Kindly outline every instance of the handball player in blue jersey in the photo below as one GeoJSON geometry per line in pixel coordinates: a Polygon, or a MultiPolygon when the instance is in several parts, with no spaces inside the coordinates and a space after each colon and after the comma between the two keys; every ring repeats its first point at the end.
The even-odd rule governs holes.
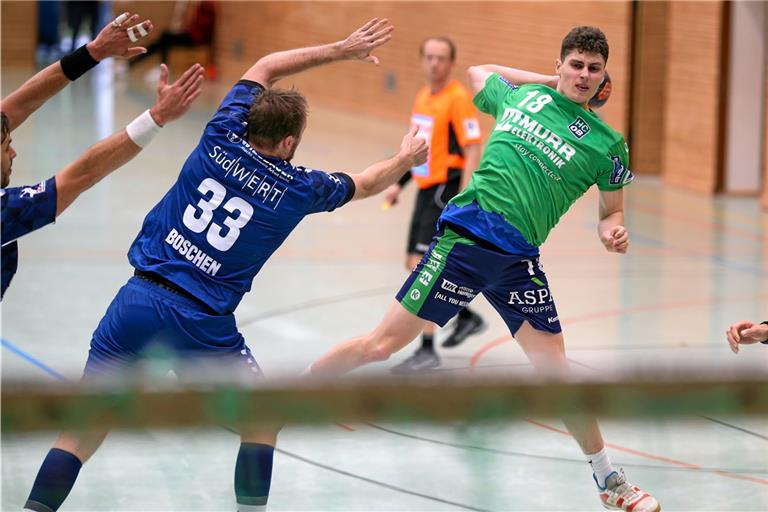
{"type": "Polygon", "coordinates": [[[17,155],[12,146],[11,133],[49,99],[106,58],[131,58],[147,50],[134,44],[154,28],[149,19],[138,23],[139,15],[125,12],[103,28],[95,39],[42,70],[2,100],[0,107],[2,154],[2,226],[0,230],[2,234],[2,283],[0,296],[4,296],[17,269],[18,263],[18,246],[17,239],[51,223],[83,192],[141,152],[143,141],[152,134],[142,134],[141,128],[150,122],[149,130],[153,130],[183,114],[194,99],[190,94],[199,89],[203,68],[197,66],[172,86],[167,86],[167,71],[163,76],[158,92],[158,100],[151,110],[143,114],[125,130],[116,133],[88,149],[80,158],[60,171],[53,177],[30,186],[9,187],[13,163],[17,155]]]}
{"type": "MultiPolygon", "coordinates": [[[[333,210],[352,200],[375,195],[397,181],[407,170],[426,161],[427,145],[413,130],[405,136],[395,157],[375,163],[358,174],[329,173],[291,164],[306,124],[307,104],[300,92],[270,88],[278,79],[331,61],[352,60],[379,63],[370,52],[390,39],[393,28],[387,20],[373,19],[341,41],[325,45],[274,53],[260,59],[235,83],[204,130],[198,146],[188,157],[175,184],[146,217],[128,255],[136,273],[118,293],[94,333],[85,372],[85,379],[120,374],[159,347],[176,354],[182,361],[168,366],[183,375],[190,371],[189,361],[224,364],[229,374],[243,372],[250,379],[261,373],[236,325],[233,312],[264,263],[306,215],[333,210]]],[[[71,489],[82,465],[98,448],[107,431],[62,433],[44,461],[27,502],[27,508],[39,511],[57,510],[71,489]]],[[[269,492],[276,432],[240,432],[242,441],[235,465],[235,492],[238,511],[264,510],[269,492]]]]}

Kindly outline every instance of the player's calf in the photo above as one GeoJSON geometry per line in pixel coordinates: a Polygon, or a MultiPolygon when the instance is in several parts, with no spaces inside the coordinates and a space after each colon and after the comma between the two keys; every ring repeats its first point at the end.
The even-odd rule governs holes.
{"type": "Polygon", "coordinates": [[[238,455],[235,468],[235,490],[238,512],[254,512],[266,510],[270,489],[273,464],[274,446],[256,443],[242,442],[238,455]]]}

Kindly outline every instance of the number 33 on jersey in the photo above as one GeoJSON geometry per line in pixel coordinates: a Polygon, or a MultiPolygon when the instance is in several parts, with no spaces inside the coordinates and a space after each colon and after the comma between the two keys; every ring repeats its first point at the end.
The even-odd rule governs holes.
{"type": "Polygon", "coordinates": [[[264,263],[306,215],[335,209],[349,201],[354,193],[354,183],[345,173],[328,173],[293,165],[281,159],[258,153],[246,141],[247,112],[264,87],[253,82],[240,81],[232,88],[207,126],[196,148],[187,159],[176,183],[146,217],[141,230],[129,251],[129,260],[136,269],[160,275],[197,297],[221,315],[231,313],[251,286],[251,282],[264,263]]]}

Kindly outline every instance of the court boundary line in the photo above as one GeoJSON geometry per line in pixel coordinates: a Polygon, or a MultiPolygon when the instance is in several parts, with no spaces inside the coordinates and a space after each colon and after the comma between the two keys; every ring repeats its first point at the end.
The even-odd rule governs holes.
{"type": "Polygon", "coordinates": [[[467,510],[482,512],[491,512],[491,509],[484,509],[436,497],[402,488],[394,485],[379,481],[330,466],[308,459],[276,447],[275,451],[303,462],[326,470],[382,487],[402,493],[458,507],[467,510]]]}
{"type": "Polygon", "coordinates": [[[1,338],[2,346],[9,350],[16,355],[30,363],[34,366],[60,381],[69,381],[65,376],[44,363],[4,338],[1,338]]]}
{"type": "Polygon", "coordinates": [[[700,417],[707,420],[721,425],[731,429],[739,431],[743,433],[757,437],[764,440],[768,441],[768,436],[763,435],[745,428],[734,425],[730,423],[707,416],[700,416],[700,417]]]}
{"type": "MultiPolygon", "coordinates": [[[[488,447],[438,440],[414,434],[407,433],[366,421],[365,425],[394,435],[435,444],[447,446],[459,449],[480,451],[505,456],[537,459],[558,462],[576,463],[582,465],[587,462],[583,459],[576,459],[564,457],[527,453],[488,447]]],[[[680,466],[659,465],[627,462],[621,463],[616,462],[616,466],[621,466],[654,470],[681,471],[698,470],[703,472],[714,473],[722,471],[730,471],[734,473],[751,474],[768,474],[768,469],[743,468],[728,468],[728,469],[709,467],[692,468],[680,466]]]]}

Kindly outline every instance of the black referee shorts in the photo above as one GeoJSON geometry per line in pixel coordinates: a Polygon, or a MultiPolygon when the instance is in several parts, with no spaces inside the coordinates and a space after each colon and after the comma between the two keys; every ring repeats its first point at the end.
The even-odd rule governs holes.
{"type": "Polygon", "coordinates": [[[446,183],[441,184],[425,189],[420,189],[417,195],[408,237],[407,254],[423,255],[428,249],[436,230],[437,220],[448,202],[458,193],[462,174],[451,173],[453,174],[446,183]]]}

